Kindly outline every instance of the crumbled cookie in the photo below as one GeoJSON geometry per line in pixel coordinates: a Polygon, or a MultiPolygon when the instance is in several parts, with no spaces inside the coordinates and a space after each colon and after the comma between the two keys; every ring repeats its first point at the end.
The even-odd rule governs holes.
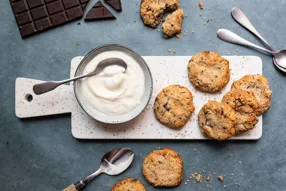
{"type": "Polygon", "coordinates": [[[259,104],[253,92],[249,92],[244,90],[238,89],[234,89],[229,92],[223,97],[222,102],[227,104],[231,107],[236,111],[237,123],[235,127],[236,134],[239,134],[248,130],[253,129],[258,122],[257,115],[256,117],[255,111],[259,108],[259,104]]]}
{"type": "Polygon", "coordinates": [[[199,4],[200,9],[203,10],[204,9],[204,5],[202,1],[200,1],[199,4]]]}
{"type": "Polygon", "coordinates": [[[150,184],[154,187],[173,187],[178,186],[181,182],[183,178],[183,162],[180,156],[177,152],[172,149],[168,148],[164,148],[166,149],[152,151],[144,160],[143,165],[143,174],[144,176],[150,184]]]}
{"type": "Polygon", "coordinates": [[[223,180],[223,176],[218,176],[218,180],[222,182],[223,180]]]}
{"type": "Polygon", "coordinates": [[[141,4],[141,8],[140,13],[144,24],[153,28],[157,28],[156,27],[161,21],[165,12],[168,11],[172,12],[173,11],[177,10],[179,6],[179,0],[142,0],[141,4]]]}
{"type": "Polygon", "coordinates": [[[169,38],[180,34],[182,30],[182,24],[184,15],[184,11],[181,9],[179,9],[168,15],[162,25],[162,28],[165,38],[169,38]]]}
{"type": "Polygon", "coordinates": [[[227,104],[214,101],[209,101],[208,103],[203,106],[198,115],[199,126],[202,133],[207,137],[221,141],[227,139],[231,137],[235,134],[236,116],[235,111],[229,106],[227,104]]]}
{"type": "Polygon", "coordinates": [[[192,93],[185,87],[177,85],[170,85],[162,90],[158,95],[155,101],[154,105],[154,109],[155,117],[163,124],[169,127],[174,128],[180,128],[185,125],[191,116],[191,115],[194,111],[193,98],[192,93]]]}
{"type": "Polygon", "coordinates": [[[196,89],[206,92],[212,93],[217,92],[221,90],[226,86],[230,79],[229,61],[222,57],[216,52],[205,51],[194,55],[193,55],[188,65],[188,76],[190,81],[196,89]]]}
{"type": "Polygon", "coordinates": [[[267,79],[263,76],[259,74],[255,74],[257,75],[247,75],[236,81],[232,84],[232,89],[240,89],[248,91],[253,92],[257,99],[259,104],[259,108],[255,111],[257,115],[260,115],[264,113],[270,108],[271,102],[271,97],[272,93],[267,79]]]}
{"type": "Polygon", "coordinates": [[[146,189],[142,183],[138,180],[134,178],[125,178],[127,179],[123,179],[118,182],[113,186],[112,191],[146,191],[146,189]]]}

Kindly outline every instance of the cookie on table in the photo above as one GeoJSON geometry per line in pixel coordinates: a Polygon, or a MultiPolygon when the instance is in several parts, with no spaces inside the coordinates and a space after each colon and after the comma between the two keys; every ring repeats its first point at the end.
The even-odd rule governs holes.
{"type": "Polygon", "coordinates": [[[255,96],[258,101],[259,105],[259,108],[254,112],[258,115],[260,115],[264,113],[270,108],[271,102],[271,98],[272,92],[271,92],[268,80],[262,75],[258,74],[254,75],[247,75],[236,81],[232,84],[232,89],[240,89],[248,91],[253,92],[255,96]]]}
{"type": "Polygon", "coordinates": [[[203,134],[208,137],[214,139],[221,141],[229,138],[235,135],[236,115],[235,111],[228,105],[224,103],[222,103],[215,101],[210,101],[202,107],[198,115],[198,120],[200,129],[203,134]]]}
{"type": "Polygon", "coordinates": [[[170,14],[165,18],[165,20],[162,25],[162,28],[165,38],[170,38],[172,37],[180,34],[182,30],[182,25],[184,13],[185,12],[181,9],[179,9],[170,14]]]}
{"type": "Polygon", "coordinates": [[[230,91],[223,97],[222,102],[227,104],[231,107],[236,111],[237,123],[235,127],[235,131],[237,135],[248,130],[253,129],[258,122],[257,115],[256,117],[255,111],[259,108],[259,104],[253,92],[249,92],[244,90],[238,89],[234,89],[230,91]]]}
{"type": "Polygon", "coordinates": [[[173,11],[177,10],[179,6],[179,0],[142,0],[141,5],[140,13],[144,24],[150,27],[154,28],[158,27],[157,26],[161,21],[165,12],[168,11],[172,12],[173,11]]]}
{"type": "Polygon", "coordinates": [[[224,58],[221,56],[216,52],[205,51],[195,55],[194,54],[188,64],[188,76],[190,81],[196,89],[197,89],[204,92],[212,93],[217,92],[221,90],[226,86],[230,79],[230,74],[229,61],[224,58]]]}
{"type": "Polygon", "coordinates": [[[123,179],[118,182],[113,186],[112,191],[146,191],[146,189],[142,183],[138,180],[134,178],[125,178],[127,179],[123,179]]]}
{"type": "Polygon", "coordinates": [[[166,149],[156,150],[153,151],[144,159],[143,164],[143,174],[144,176],[150,184],[154,187],[173,187],[178,186],[181,182],[183,178],[183,162],[180,156],[177,152],[172,149],[168,148],[164,148],[166,149]]]}
{"type": "Polygon", "coordinates": [[[169,127],[178,129],[185,125],[188,121],[190,119],[191,115],[194,111],[193,97],[191,92],[185,87],[178,85],[170,85],[162,90],[155,99],[154,108],[155,117],[163,124],[169,127]]]}

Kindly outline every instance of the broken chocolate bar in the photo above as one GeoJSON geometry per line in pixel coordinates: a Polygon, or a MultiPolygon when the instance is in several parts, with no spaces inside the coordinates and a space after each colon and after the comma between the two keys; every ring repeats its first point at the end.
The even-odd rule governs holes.
{"type": "Polygon", "coordinates": [[[116,19],[116,17],[103,5],[101,1],[98,1],[92,8],[88,13],[85,19],[85,21],[102,20],[112,19],[116,19]]]}
{"type": "Polygon", "coordinates": [[[104,1],[114,9],[119,12],[123,11],[122,10],[121,0],[106,0],[104,1]]]}
{"type": "Polygon", "coordinates": [[[77,19],[82,18],[84,10],[89,0],[10,0],[10,1],[22,38],[26,37],[31,35],[54,27],[60,25],[64,24],[77,19]]]}

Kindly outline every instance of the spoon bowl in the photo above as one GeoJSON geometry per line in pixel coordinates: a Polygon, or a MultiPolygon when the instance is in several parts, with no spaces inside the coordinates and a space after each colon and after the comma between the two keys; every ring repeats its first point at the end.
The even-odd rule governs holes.
{"type": "Polygon", "coordinates": [[[125,171],[131,164],[133,160],[134,156],[134,154],[132,150],[128,148],[119,148],[108,152],[102,157],[101,162],[100,168],[95,172],[84,179],[79,181],[79,182],[73,184],[62,190],[63,191],[78,191],[84,189],[87,183],[88,183],[100,174],[104,173],[112,176],[117,175],[125,171]]]}
{"type": "Polygon", "coordinates": [[[276,52],[272,55],[274,55],[274,60],[276,63],[276,64],[285,69],[286,69],[286,50],[281,50],[277,52],[276,52]]]}

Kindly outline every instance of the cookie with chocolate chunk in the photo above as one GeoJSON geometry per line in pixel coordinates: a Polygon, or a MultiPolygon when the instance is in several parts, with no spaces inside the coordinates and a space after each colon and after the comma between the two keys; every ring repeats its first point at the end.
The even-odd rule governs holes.
{"type": "Polygon", "coordinates": [[[198,115],[198,120],[200,129],[203,134],[208,137],[214,139],[221,141],[229,138],[235,135],[235,128],[234,128],[237,122],[236,119],[236,115],[234,110],[228,105],[227,104],[214,101],[210,101],[202,107],[198,115]]]}
{"type": "Polygon", "coordinates": [[[271,92],[268,80],[262,75],[258,74],[254,75],[247,75],[236,81],[232,84],[232,89],[240,89],[245,90],[251,92],[253,92],[255,96],[258,101],[259,105],[259,108],[254,112],[258,115],[261,115],[267,111],[270,107],[271,103],[271,98],[272,92],[271,92]]]}
{"type": "Polygon", "coordinates": [[[248,130],[253,129],[258,122],[258,119],[255,113],[255,111],[259,108],[259,104],[253,92],[249,92],[244,90],[238,89],[234,89],[230,91],[223,97],[222,102],[227,104],[235,110],[237,119],[237,123],[235,127],[234,126],[236,134],[239,134],[248,130]]]}
{"type": "Polygon", "coordinates": [[[190,118],[192,113],[193,113],[195,108],[194,109],[193,98],[192,93],[185,87],[178,85],[170,85],[162,90],[158,95],[155,101],[154,105],[154,109],[155,117],[163,124],[169,127],[178,129],[185,125],[190,118]]]}
{"type": "Polygon", "coordinates": [[[161,21],[165,12],[168,11],[172,12],[173,11],[177,10],[179,6],[179,0],[142,0],[141,5],[140,13],[144,24],[150,27],[154,28],[158,27],[157,26],[161,21]]]}
{"type": "Polygon", "coordinates": [[[180,156],[177,152],[172,149],[168,148],[164,148],[166,149],[155,150],[150,153],[144,160],[143,165],[143,174],[144,176],[150,184],[154,187],[173,187],[178,186],[181,182],[183,178],[183,162],[180,156]]]}
{"type": "Polygon", "coordinates": [[[127,179],[123,179],[118,182],[113,186],[112,191],[146,191],[146,189],[142,183],[138,180],[134,178],[125,178],[127,179]]]}
{"type": "Polygon", "coordinates": [[[168,15],[162,25],[162,28],[165,38],[169,38],[180,34],[182,30],[182,26],[184,11],[181,9],[179,9],[168,15]]]}
{"type": "Polygon", "coordinates": [[[226,86],[230,79],[230,74],[229,61],[224,58],[221,56],[216,52],[205,51],[194,55],[193,55],[188,65],[188,76],[190,81],[196,89],[197,89],[204,92],[212,93],[217,92],[221,90],[226,86]]]}

